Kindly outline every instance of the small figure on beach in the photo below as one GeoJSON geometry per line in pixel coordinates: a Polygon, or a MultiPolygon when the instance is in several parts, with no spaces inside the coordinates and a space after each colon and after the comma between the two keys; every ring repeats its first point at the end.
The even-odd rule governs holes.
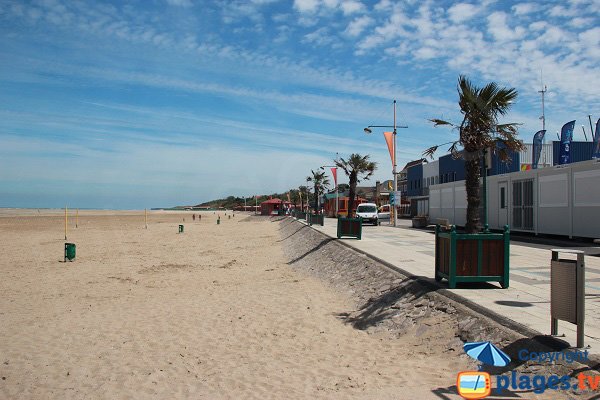
{"type": "Polygon", "coordinates": [[[195,221],[196,217],[194,213],[193,216],[193,221],[195,221]]]}
{"type": "Polygon", "coordinates": [[[199,220],[201,220],[201,216],[203,215],[199,214],[198,217],[199,220]]]}

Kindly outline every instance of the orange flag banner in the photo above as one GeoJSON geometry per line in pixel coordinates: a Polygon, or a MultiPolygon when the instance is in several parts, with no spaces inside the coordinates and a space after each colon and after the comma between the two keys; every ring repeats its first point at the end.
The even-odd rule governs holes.
{"type": "Polygon", "coordinates": [[[334,180],[334,185],[337,186],[337,169],[338,168],[335,167],[331,168],[331,170],[334,180]]]}
{"type": "Polygon", "coordinates": [[[384,136],[387,144],[391,159],[393,167],[395,164],[394,152],[393,143],[393,132],[384,132],[384,136]]]}

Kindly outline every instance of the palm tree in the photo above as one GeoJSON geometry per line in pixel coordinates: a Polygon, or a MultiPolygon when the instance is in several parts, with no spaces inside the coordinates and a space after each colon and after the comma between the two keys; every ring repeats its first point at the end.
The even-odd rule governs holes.
{"type": "MultiPolygon", "coordinates": [[[[452,142],[449,151],[456,157],[463,157],[465,162],[467,202],[466,229],[467,233],[475,233],[479,231],[481,226],[479,213],[480,195],[479,183],[481,166],[481,159],[484,151],[492,151],[497,153],[501,160],[510,162],[509,151],[518,151],[524,148],[522,141],[517,139],[517,128],[519,124],[513,123],[498,124],[498,117],[506,115],[517,96],[517,91],[513,88],[500,88],[494,81],[481,88],[474,86],[466,77],[461,75],[458,82],[459,104],[463,117],[462,122],[458,125],[439,119],[432,119],[434,126],[449,125],[459,130],[459,139],[452,142]],[[460,146],[464,150],[461,155],[458,150],[460,146]]],[[[423,154],[432,157],[439,145],[427,149],[423,154]]]]}
{"type": "Polygon", "coordinates": [[[311,170],[312,177],[311,175],[306,178],[307,182],[313,182],[314,198],[314,209],[318,214],[318,202],[319,198],[324,192],[330,183],[324,171],[318,171],[320,170],[315,171],[311,170]]]}
{"type": "Polygon", "coordinates": [[[301,211],[304,212],[304,200],[306,199],[308,203],[309,190],[307,186],[299,186],[298,190],[300,198],[301,204],[301,211]]]}
{"type": "Polygon", "coordinates": [[[298,198],[299,200],[299,190],[295,189],[290,189],[289,194],[290,192],[290,199],[295,208],[297,208],[298,198]]]}
{"type": "Polygon", "coordinates": [[[334,160],[335,164],[344,171],[344,172],[349,178],[349,191],[348,214],[348,218],[352,217],[355,196],[357,183],[359,183],[362,179],[367,180],[372,176],[376,168],[376,162],[369,161],[369,155],[362,156],[358,154],[351,154],[349,158],[345,161],[341,156],[339,160],[334,160]]]}

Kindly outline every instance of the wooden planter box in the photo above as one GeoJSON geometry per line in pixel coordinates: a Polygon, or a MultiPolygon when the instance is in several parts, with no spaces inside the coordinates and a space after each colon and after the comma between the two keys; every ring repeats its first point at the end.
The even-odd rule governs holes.
{"type": "Polygon", "coordinates": [[[322,226],[324,226],[324,215],[320,214],[309,214],[308,217],[308,221],[309,225],[318,224],[322,226]]]}
{"type": "Polygon", "coordinates": [[[346,237],[354,237],[361,241],[362,231],[362,218],[352,218],[338,217],[337,230],[337,238],[346,237]]]}
{"type": "Polygon", "coordinates": [[[449,288],[455,288],[458,282],[487,282],[492,281],[499,282],[502,288],[509,288],[509,229],[506,225],[503,233],[493,233],[461,234],[457,233],[454,224],[449,232],[442,232],[439,225],[436,225],[435,242],[435,279],[440,282],[443,277],[448,280],[449,288]]]}
{"type": "Polygon", "coordinates": [[[305,220],[306,218],[306,213],[301,211],[297,211],[296,215],[295,217],[300,220],[305,220]]]}

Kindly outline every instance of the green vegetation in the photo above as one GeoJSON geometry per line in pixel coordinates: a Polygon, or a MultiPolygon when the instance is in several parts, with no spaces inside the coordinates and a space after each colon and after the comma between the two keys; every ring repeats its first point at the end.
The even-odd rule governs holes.
{"type": "MultiPolygon", "coordinates": [[[[456,157],[462,156],[465,160],[467,203],[468,203],[465,228],[467,233],[476,233],[482,228],[479,215],[480,195],[479,183],[482,159],[485,151],[497,152],[501,160],[507,160],[509,150],[518,151],[523,149],[523,144],[517,137],[517,123],[498,123],[498,118],[507,114],[517,97],[517,91],[513,88],[500,88],[494,81],[481,88],[476,87],[465,77],[461,75],[458,84],[459,104],[463,119],[459,125],[440,119],[431,119],[435,126],[448,125],[458,130],[459,136],[458,140],[451,142],[450,152],[456,157]],[[460,155],[458,151],[460,146],[464,150],[460,155]]],[[[423,153],[427,156],[432,156],[439,146],[432,146],[423,153]]]]}

